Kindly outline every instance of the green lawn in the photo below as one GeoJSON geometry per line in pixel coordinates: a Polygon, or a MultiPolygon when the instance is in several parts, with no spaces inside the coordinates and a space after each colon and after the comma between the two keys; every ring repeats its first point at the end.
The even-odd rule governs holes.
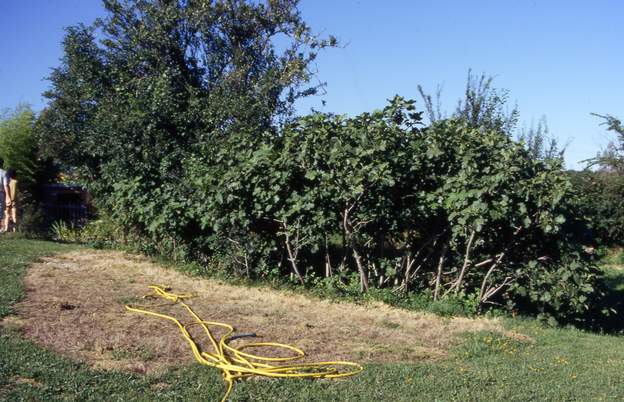
{"type": "MultiPolygon", "coordinates": [[[[452,401],[514,400],[518,401],[567,400],[624,400],[624,337],[586,333],[577,330],[544,328],[530,320],[509,320],[505,325],[531,337],[532,342],[521,342],[487,333],[473,334],[444,361],[435,363],[367,365],[364,373],[352,379],[339,381],[287,380],[255,380],[237,383],[231,396],[233,401],[410,401],[419,400],[452,401]]],[[[17,332],[9,327],[0,331],[0,400],[124,400],[187,400],[219,401],[224,390],[220,374],[215,370],[195,365],[174,370],[160,376],[142,376],[119,372],[95,371],[46,351],[21,338],[17,332]]],[[[12,305],[23,293],[21,278],[27,266],[38,257],[77,248],[67,245],[5,237],[0,242],[0,317],[10,314],[12,305]]],[[[620,273],[611,273],[611,280],[618,285],[623,283],[620,273]]]]}

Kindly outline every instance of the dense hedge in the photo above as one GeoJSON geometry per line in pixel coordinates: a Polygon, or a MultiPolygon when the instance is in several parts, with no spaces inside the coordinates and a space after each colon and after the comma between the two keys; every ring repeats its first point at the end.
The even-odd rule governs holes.
{"type": "Polygon", "coordinates": [[[251,277],[291,275],[302,283],[326,276],[335,283],[358,284],[362,292],[372,287],[429,293],[434,300],[450,296],[471,299],[476,309],[495,304],[542,313],[566,321],[581,319],[599,304],[598,272],[563,227],[570,216],[571,187],[558,159],[538,160],[496,128],[473,127],[462,119],[441,120],[425,128],[413,102],[395,96],[384,109],[351,117],[317,113],[291,120],[287,112],[306,80],[313,49],[331,44],[312,37],[296,11],[295,2],[217,2],[202,6],[191,2],[106,2],[110,16],[91,28],[77,27],[68,29],[63,64],[51,74],[50,104],[39,120],[41,143],[92,190],[104,210],[111,214],[126,232],[138,233],[155,251],[220,266],[224,269],[251,277]],[[273,45],[276,34],[286,34],[286,50],[280,54],[273,45]],[[100,29],[107,39],[97,43],[94,31],[100,29]]]}

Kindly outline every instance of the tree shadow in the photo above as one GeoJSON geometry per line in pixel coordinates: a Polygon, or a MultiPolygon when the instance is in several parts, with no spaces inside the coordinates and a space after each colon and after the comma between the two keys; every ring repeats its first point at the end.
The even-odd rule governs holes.
{"type": "Polygon", "coordinates": [[[612,334],[624,334],[624,266],[620,265],[608,265],[603,267],[604,273],[604,282],[607,292],[603,301],[604,307],[610,309],[614,312],[596,322],[596,328],[601,332],[612,334]]]}

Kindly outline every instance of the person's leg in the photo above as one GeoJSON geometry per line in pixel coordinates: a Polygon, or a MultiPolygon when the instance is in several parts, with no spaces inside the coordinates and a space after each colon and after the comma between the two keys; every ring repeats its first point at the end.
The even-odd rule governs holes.
{"type": "Polygon", "coordinates": [[[4,193],[0,193],[0,231],[5,231],[5,220],[6,216],[5,209],[5,197],[4,193]]]}
{"type": "Polygon", "coordinates": [[[17,227],[17,209],[15,203],[13,203],[11,207],[11,216],[10,216],[13,223],[12,231],[15,232],[17,227]]]}
{"type": "Polygon", "coordinates": [[[6,232],[8,231],[9,225],[10,207],[7,206],[4,212],[3,227],[3,231],[6,232]]]}
{"type": "Polygon", "coordinates": [[[7,203],[5,204],[4,215],[4,223],[3,230],[8,233],[9,228],[11,213],[12,203],[7,203]]]}

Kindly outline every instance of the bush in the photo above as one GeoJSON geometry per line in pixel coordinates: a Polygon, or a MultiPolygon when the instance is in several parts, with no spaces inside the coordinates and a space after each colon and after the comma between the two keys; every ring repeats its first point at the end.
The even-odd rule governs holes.
{"type": "Polygon", "coordinates": [[[559,261],[552,263],[542,263],[535,261],[530,262],[525,269],[522,279],[515,283],[510,290],[511,299],[516,307],[524,311],[536,313],[538,317],[552,324],[564,323],[575,324],[581,326],[590,327],[601,322],[602,318],[614,313],[604,302],[607,292],[603,279],[603,272],[590,262],[584,262],[578,256],[574,258],[569,255],[559,261]]]}
{"type": "MultiPolygon", "coordinates": [[[[318,47],[331,45],[333,41],[318,41],[301,20],[293,3],[217,2],[218,7],[198,8],[197,3],[137,2],[106,2],[109,15],[90,28],[72,27],[65,38],[63,64],[52,73],[51,103],[40,118],[41,138],[48,151],[77,172],[125,234],[132,234],[142,251],[213,263],[230,272],[250,278],[292,277],[306,287],[317,278],[339,276],[344,293],[381,290],[380,297],[394,298],[390,292],[423,295],[438,304],[440,312],[483,310],[490,306],[529,306],[566,321],[593,312],[570,283],[589,289],[598,280],[575,239],[564,231],[571,219],[571,185],[558,158],[534,158],[521,143],[514,142],[500,124],[474,126],[485,117],[443,119],[425,128],[413,102],[395,96],[384,109],[351,117],[315,113],[294,120],[287,112],[295,98],[311,92],[296,90],[310,79],[306,68],[318,47]],[[558,297],[525,302],[513,290],[523,286],[532,294],[547,289],[558,297]],[[271,44],[276,32],[285,32],[285,51],[280,54],[271,44]],[[180,29],[194,40],[180,44],[180,29]],[[96,30],[108,39],[98,43],[96,30]],[[575,280],[560,278],[570,271],[575,280]]],[[[71,238],[72,228],[57,228],[71,238]]],[[[486,115],[499,116],[498,106],[486,115]]]]}
{"type": "MultiPolygon", "coordinates": [[[[573,209],[566,201],[573,191],[557,160],[544,161],[531,158],[526,150],[501,132],[470,128],[460,120],[439,121],[430,127],[420,128],[420,116],[411,102],[397,97],[383,110],[350,118],[318,114],[305,117],[284,129],[283,136],[267,138],[254,147],[246,147],[239,136],[202,159],[186,160],[185,170],[190,174],[182,180],[182,187],[193,181],[195,193],[184,201],[145,190],[141,180],[120,181],[112,194],[114,220],[136,230],[146,253],[169,255],[181,260],[203,258],[236,275],[269,279],[291,275],[307,286],[325,285],[316,278],[329,277],[327,295],[336,290],[348,296],[368,289],[373,297],[398,305],[425,305],[441,314],[468,313],[494,306],[531,311],[565,322],[576,322],[597,311],[593,308],[603,295],[597,289],[600,276],[579,244],[565,228],[573,209]]],[[[93,230],[87,225],[80,240],[87,242],[93,230]]]]}
{"type": "Polygon", "coordinates": [[[39,238],[40,237],[46,237],[49,228],[47,226],[45,217],[42,210],[37,205],[31,204],[26,204],[21,210],[21,216],[19,224],[19,230],[31,237],[39,238]]]}

